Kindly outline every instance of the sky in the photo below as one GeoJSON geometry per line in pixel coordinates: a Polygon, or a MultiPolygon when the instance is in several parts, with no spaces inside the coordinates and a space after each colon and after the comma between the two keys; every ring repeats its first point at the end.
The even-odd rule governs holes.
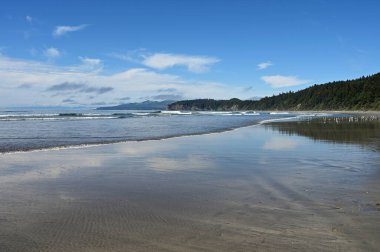
{"type": "Polygon", "coordinates": [[[380,0],[308,0],[251,0],[247,1],[239,0],[150,0],[111,0],[105,1],[95,0],[35,1],[4,0],[0,9],[0,107],[37,106],[88,106],[111,105],[149,100],[175,100],[201,98],[230,99],[236,97],[242,99],[255,99],[284,92],[300,90],[310,86],[336,80],[345,80],[380,72],[380,23],[378,19],[380,11],[380,0]]]}

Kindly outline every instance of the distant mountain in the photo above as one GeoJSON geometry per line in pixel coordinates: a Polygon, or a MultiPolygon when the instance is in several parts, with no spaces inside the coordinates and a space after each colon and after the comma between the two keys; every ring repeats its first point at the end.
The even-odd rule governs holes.
{"type": "Polygon", "coordinates": [[[373,75],[352,80],[331,82],[325,84],[315,85],[305,89],[295,92],[289,92],[269,97],[265,97],[257,101],[251,100],[240,100],[236,98],[228,100],[223,100],[203,99],[179,101],[171,104],[168,107],[169,110],[214,110],[218,111],[225,110],[293,110],[297,111],[308,110],[380,110],[380,72],[373,75]]]}
{"type": "Polygon", "coordinates": [[[157,101],[148,101],[150,100],[139,103],[131,103],[123,104],[115,106],[103,107],[95,108],[98,110],[166,110],[168,105],[176,101],[171,100],[157,101]]]}

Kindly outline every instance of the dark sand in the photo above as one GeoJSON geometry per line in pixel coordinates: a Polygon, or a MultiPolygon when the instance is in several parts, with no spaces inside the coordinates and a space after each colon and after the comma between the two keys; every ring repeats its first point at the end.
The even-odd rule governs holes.
{"type": "Polygon", "coordinates": [[[341,127],[331,123],[323,126],[308,122],[300,123],[292,123],[250,127],[228,132],[199,136],[183,137],[164,140],[125,143],[86,148],[29,152],[0,155],[0,251],[380,251],[380,175],[379,122],[367,122],[357,127],[341,127]]]}

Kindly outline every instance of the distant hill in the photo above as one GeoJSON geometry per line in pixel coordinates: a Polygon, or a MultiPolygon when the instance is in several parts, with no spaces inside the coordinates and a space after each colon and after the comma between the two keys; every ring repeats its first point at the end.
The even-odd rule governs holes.
{"type": "Polygon", "coordinates": [[[163,101],[146,101],[139,103],[131,103],[123,104],[115,106],[103,107],[95,108],[98,110],[166,110],[167,106],[175,101],[171,100],[165,100],[163,101]]]}
{"type": "Polygon", "coordinates": [[[180,101],[170,104],[167,109],[174,110],[240,110],[306,110],[380,110],[380,72],[373,75],[352,80],[330,82],[325,84],[315,85],[305,89],[295,92],[289,92],[269,97],[265,97],[257,101],[247,100],[240,100],[236,98],[225,100],[201,99],[180,101]]]}

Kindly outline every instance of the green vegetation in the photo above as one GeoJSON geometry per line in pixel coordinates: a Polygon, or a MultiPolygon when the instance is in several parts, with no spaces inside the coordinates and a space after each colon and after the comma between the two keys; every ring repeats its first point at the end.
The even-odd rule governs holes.
{"type": "Polygon", "coordinates": [[[373,75],[352,80],[342,81],[337,81],[324,84],[316,85],[310,87],[296,92],[290,92],[263,98],[257,101],[247,100],[243,101],[236,98],[225,100],[201,99],[180,101],[170,104],[167,109],[174,110],[215,110],[219,111],[224,110],[380,110],[380,72],[373,75]]]}

